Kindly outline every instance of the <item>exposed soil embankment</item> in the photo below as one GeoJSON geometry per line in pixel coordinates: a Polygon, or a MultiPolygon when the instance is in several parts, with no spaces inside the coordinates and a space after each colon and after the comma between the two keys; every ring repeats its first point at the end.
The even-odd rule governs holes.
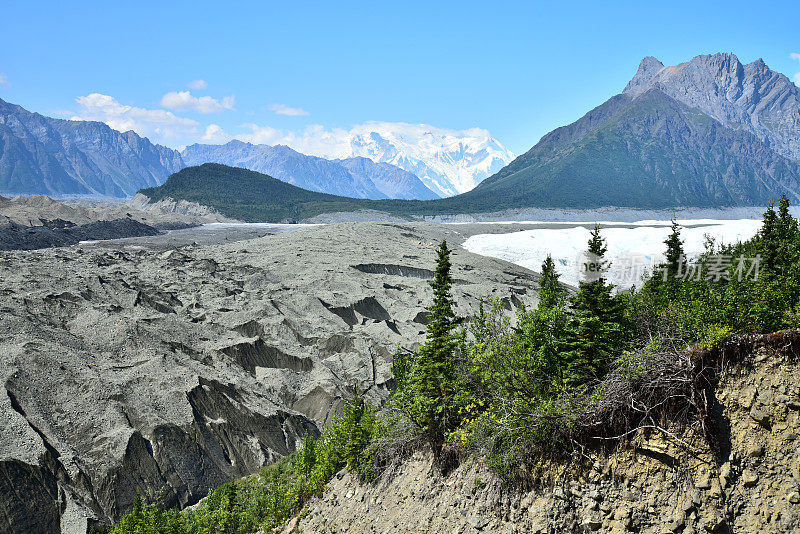
{"type": "Polygon", "coordinates": [[[660,533],[683,532],[783,533],[800,531],[800,452],[799,448],[800,370],[797,358],[800,332],[794,331],[770,335],[741,337],[719,349],[699,355],[702,361],[721,365],[720,382],[709,392],[715,443],[713,448],[691,428],[673,429],[683,444],[661,433],[640,433],[612,453],[590,452],[572,464],[544,463],[533,491],[517,491],[506,488],[480,462],[466,461],[445,479],[432,475],[430,455],[420,453],[403,463],[396,471],[385,474],[376,484],[361,484],[345,473],[334,479],[322,498],[311,502],[297,525],[302,532],[396,533],[405,532],[506,532],[511,533],[620,532],[660,533]]]}

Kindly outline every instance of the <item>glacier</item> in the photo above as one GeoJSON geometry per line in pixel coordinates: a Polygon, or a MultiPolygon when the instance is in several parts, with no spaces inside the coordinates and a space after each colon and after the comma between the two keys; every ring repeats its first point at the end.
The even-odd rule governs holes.
{"type": "MultiPolygon", "coordinates": [[[[552,255],[562,282],[576,286],[580,280],[580,267],[590,234],[591,225],[575,222],[545,223],[531,222],[544,227],[503,234],[478,234],[467,239],[462,247],[471,252],[508,261],[537,272],[548,255],[552,255]]],[[[612,262],[606,278],[621,290],[626,290],[632,286],[641,287],[643,274],[665,260],[663,253],[665,249],[664,241],[670,233],[670,221],[656,221],[650,220],[631,223],[606,222],[601,224],[603,237],[607,239],[608,250],[606,257],[612,262]]],[[[749,239],[758,233],[762,220],[749,219],[729,220],[698,219],[694,220],[678,220],[682,227],[681,236],[687,256],[692,257],[704,252],[705,235],[713,237],[718,244],[723,243],[729,244],[749,239]]]]}

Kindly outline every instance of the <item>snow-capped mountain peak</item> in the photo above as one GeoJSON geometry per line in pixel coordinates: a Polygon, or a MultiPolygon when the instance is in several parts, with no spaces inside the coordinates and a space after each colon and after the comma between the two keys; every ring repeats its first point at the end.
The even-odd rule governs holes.
{"type": "Polygon", "coordinates": [[[368,122],[349,129],[347,142],[341,149],[349,149],[350,155],[366,157],[374,161],[390,163],[415,174],[432,190],[442,196],[450,196],[471,190],[485,178],[496,172],[512,160],[515,155],[489,135],[488,131],[478,128],[463,130],[452,130],[421,124],[378,122],[368,122]]]}

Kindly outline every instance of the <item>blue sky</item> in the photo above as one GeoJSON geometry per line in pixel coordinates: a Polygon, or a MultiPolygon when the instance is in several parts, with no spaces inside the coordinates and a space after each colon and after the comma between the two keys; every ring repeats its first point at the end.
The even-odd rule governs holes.
{"type": "Polygon", "coordinates": [[[800,2],[584,2],[561,3],[507,2],[279,2],[141,2],[8,2],[3,8],[3,30],[0,35],[0,98],[51,116],[95,118],[132,126],[155,141],[178,147],[205,138],[223,140],[233,135],[249,134],[251,139],[266,141],[319,124],[325,129],[346,128],[368,121],[424,123],[448,129],[483,128],[515,153],[524,152],[551,129],[569,123],[623,89],[643,56],[654,55],[666,64],[677,64],[703,52],[732,51],[745,63],[762,56],[770,67],[791,77],[800,71],[800,60],[790,56],[800,52],[800,2]]]}

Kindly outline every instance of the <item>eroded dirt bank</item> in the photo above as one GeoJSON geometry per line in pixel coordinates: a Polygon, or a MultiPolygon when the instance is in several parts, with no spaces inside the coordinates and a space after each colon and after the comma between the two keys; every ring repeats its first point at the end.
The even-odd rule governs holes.
{"type": "Polygon", "coordinates": [[[446,478],[432,476],[430,456],[420,453],[374,484],[361,484],[344,472],[330,484],[323,498],[312,501],[297,525],[301,532],[331,533],[486,532],[529,533],[595,532],[686,533],[713,532],[756,533],[800,532],[800,451],[798,445],[800,398],[800,367],[797,360],[798,332],[745,338],[729,352],[742,361],[727,367],[716,390],[717,452],[686,428],[679,436],[697,450],[691,451],[658,433],[637,435],[633,442],[609,455],[593,453],[582,468],[544,466],[545,481],[530,492],[510,492],[481,464],[468,460],[446,478]]]}

